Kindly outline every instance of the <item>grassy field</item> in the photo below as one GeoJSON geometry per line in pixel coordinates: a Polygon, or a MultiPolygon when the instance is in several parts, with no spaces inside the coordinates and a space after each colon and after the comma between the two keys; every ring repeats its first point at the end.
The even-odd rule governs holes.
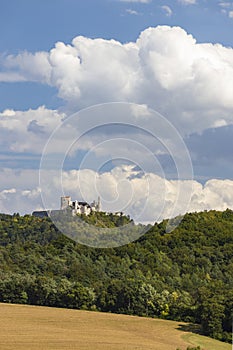
{"type": "Polygon", "coordinates": [[[0,350],[60,350],[58,349],[86,350],[175,350],[179,347],[181,350],[185,349],[189,345],[199,345],[206,350],[231,350],[231,345],[222,343],[208,338],[184,331],[185,325],[177,322],[163,320],[143,318],[131,316],[110,314],[75,310],[51,308],[22,305],[0,304],[0,350]]]}

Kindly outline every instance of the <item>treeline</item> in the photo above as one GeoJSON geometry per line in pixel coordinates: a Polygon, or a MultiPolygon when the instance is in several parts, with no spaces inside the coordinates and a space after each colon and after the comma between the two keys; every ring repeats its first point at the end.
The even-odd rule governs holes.
{"type": "MultiPolygon", "coordinates": [[[[17,214],[12,216],[0,214],[0,301],[93,310],[163,318],[200,324],[201,332],[217,339],[230,342],[231,338],[233,310],[233,211],[227,210],[223,212],[214,211],[199,213],[187,214],[179,226],[171,233],[166,233],[166,221],[155,225],[137,241],[118,248],[96,249],[83,246],[62,235],[48,218],[40,219],[28,215],[21,217],[17,214]]],[[[109,217],[98,219],[98,225],[113,227],[120,224],[120,220],[127,223],[129,219],[109,217]]]]}

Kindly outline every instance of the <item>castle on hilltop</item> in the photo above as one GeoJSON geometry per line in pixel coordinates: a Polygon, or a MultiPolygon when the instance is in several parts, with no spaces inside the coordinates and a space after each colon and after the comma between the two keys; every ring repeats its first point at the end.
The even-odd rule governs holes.
{"type": "Polygon", "coordinates": [[[56,210],[34,211],[31,215],[42,218],[43,217],[49,217],[53,214],[66,211],[71,210],[72,216],[79,214],[89,215],[93,212],[99,212],[101,207],[100,201],[100,197],[98,197],[98,201],[96,203],[95,199],[90,205],[86,202],[80,201],[74,200],[76,201],[72,201],[70,196],[62,196],[61,198],[61,202],[60,209],[56,210]]]}
{"type": "Polygon", "coordinates": [[[72,211],[72,215],[79,214],[83,214],[88,215],[92,212],[99,212],[100,210],[100,197],[98,197],[98,201],[96,203],[95,199],[91,204],[89,204],[86,202],[80,202],[76,200],[74,201],[72,201],[70,196],[62,196],[61,199],[61,205],[60,210],[64,210],[71,209],[72,211]]]}

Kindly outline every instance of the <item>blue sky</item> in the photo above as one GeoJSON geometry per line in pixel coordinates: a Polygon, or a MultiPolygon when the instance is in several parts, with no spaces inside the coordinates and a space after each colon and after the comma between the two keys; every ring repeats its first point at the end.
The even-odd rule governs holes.
{"type": "Polygon", "coordinates": [[[78,34],[93,38],[99,37],[108,39],[113,38],[122,42],[129,41],[134,41],[142,30],[149,26],[155,26],[161,24],[178,25],[190,32],[200,41],[204,41],[219,42],[225,45],[232,45],[232,38],[231,34],[232,22],[228,15],[221,13],[221,9],[231,10],[229,7],[223,7],[218,5],[224,1],[213,0],[209,1],[198,0],[196,4],[192,5],[184,5],[175,0],[160,1],[158,0],[146,3],[112,0],[98,0],[94,1],[90,0],[83,1],[73,0],[51,0],[45,1],[15,0],[3,1],[1,3],[1,33],[4,34],[0,45],[1,51],[16,52],[19,50],[27,50],[31,51],[44,50],[48,50],[53,46],[56,41],[70,42],[72,38],[78,34]],[[166,12],[162,8],[162,6],[169,6],[173,12],[170,16],[166,16],[166,12]],[[135,11],[139,14],[130,14],[129,10],[135,11]]]}
{"type": "MultiPolygon", "coordinates": [[[[233,18],[229,17],[228,12],[233,10],[233,6],[219,6],[224,1],[212,0],[197,0],[196,4],[185,5],[176,0],[164,1],[154,0],[148,3],[112,0],[50,0],[46,1],[14,0],[3,0],[1,4],[0,21],[0,31],[1,35],[0,50],[1,54],[16,54],[25,50],[30,52],[43,51],[49,51],[58,40],[69,44],[76,35],[81,35],[91,38],[115,39],[123,43],[136,40],[141,31],[148,27],[160,25],[180,26],[190,33],[200,42],[220,43],[226,46],[233,46],[232,30],[233,26],[233,18]],[[172,12],[171,16],[161,7],[168,6],[172,12]],[[222,9],[228,13],[221,13],[222,9]]],[[[29,106],[35,108],[44,103],[51,108],[58,108],[62,103],[56,96],[56,91],[48,86],[43,86],[33,83],[22,83],[10,84],[0,83],[0,109],[10,108],[27,109],[29,95],[31,101],[29,106]]]]}
{"type": "MultiPolygon", "coordinates": [[[[191,211],[215,208],[222,209],[233,205],[233,169],[232,165],[233,113],[233,1],[213,0],[82,0],[2,0],[0,11],[0,138],[1,142],[0,161],[0,211],[11,212],[26,212],[44,207],[40,199],[39,172],[40,162],[44,146],[55,129],[60,128],[63,122],[70,114],[99,103],[122,102],[135,103],[144,106],[143,113],[133,111],[125,116],[125,122],[139,115],[147,127],[149,108],[156,110],[175,127],[187,146],[192,161],[194,192],[191,196],[191,211]]],[[[150,179],[163,174],[169,180],[164,185],[167,189],[164,217],[171,215],[169,206],[175,199],[176,189],[170,179],[186,181],[175,173],[174,158],[166,153],[165,148],[137,133],[133,136],[155,153],[161,171],[152,171],[146,156],[143,163],[150,179]]],[[[140,172],[135,175],[131,162],[128,168],[123,160],[121,169],[117,160],[110,168],[105,164],[102,168],[107,170],[99,188],[105,187],[105,196],[110,196],[112,187],[126,179],[134,188],[136,198],[129,214],[133,214],[143,200],[140,190],[144,180],[140,172]],[[140,179],[141,184],[137,186],[135,178],[140,179]],[[105,185],[107,173],[109,187],[105,185]],[[116,162],[118,171],[114,170],[116,162]]],[[[101,132],[89,133],[75,155],[65,160],[65,164],[70,164],[65,177],[74,179],[72,171],[79,171],[83,156],[106,139],[107,131],[103,128],[101,132]]],[[[108,156],[111,161],[113,146],[109,146],[108,152],[101,147],[93,152],[93,170],[108,156]]],[[[152,205],[150,213],[145,214],[145,221],[153,220],[153,211],[159,210],[152,205]]],[[[82,195],[65,184],[64,188],[75,196],[82,195]]],[[[85,118],[102,118],[91,110],[90,115],[85,114],[85,118]]],[[[150,202],[156,201],[156,190],[153,188],[150,202]]],[[[122,151],[122,157],[130,157],[130,145],[127,152],[122,151]]],[[[58,197],[62,191],[52,184],[58,197]]],[[[110,121],[114,122],[116,116],[113,109],[110,121]]],[[[120,129],[116,128],[113,134],[120,136],[120,129]]],[[[177,214],[186,210],[178,206],[177,214]]],[[[57,144],[65,142],[60,135],[57,144]]],[[[91,173],[86,174],[86,179],[91,178],[91,173]]],[[[92,195],[87,192],[85,197],[92,195]]]]}

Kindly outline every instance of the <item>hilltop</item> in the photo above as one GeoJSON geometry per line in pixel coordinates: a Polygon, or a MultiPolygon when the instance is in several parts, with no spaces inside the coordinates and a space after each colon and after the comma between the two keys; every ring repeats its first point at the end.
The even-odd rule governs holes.
{"type": "MultiPolygon", "coordinates": [[[[214,211],[199,213],[186,214],[180,225],[172,233],[166,233],[166,221],[155,225],[136,242],[115,249],[96,249],[83,246],[62,235],[48,218],[38,218],[27,215],[23,216],[0,214],[0,301],[5,302],[73,308],[152,317],[198,323],[200,332],[220,340],[231,341],[231,331],[233,300],[233,211],[227,210],[223,212],[214,211]]],[[[98,225],[116,225],[121,224],[104,215],[98,225]]],[[[89,216],[89,220],[95,220],[89,216]]]]}

